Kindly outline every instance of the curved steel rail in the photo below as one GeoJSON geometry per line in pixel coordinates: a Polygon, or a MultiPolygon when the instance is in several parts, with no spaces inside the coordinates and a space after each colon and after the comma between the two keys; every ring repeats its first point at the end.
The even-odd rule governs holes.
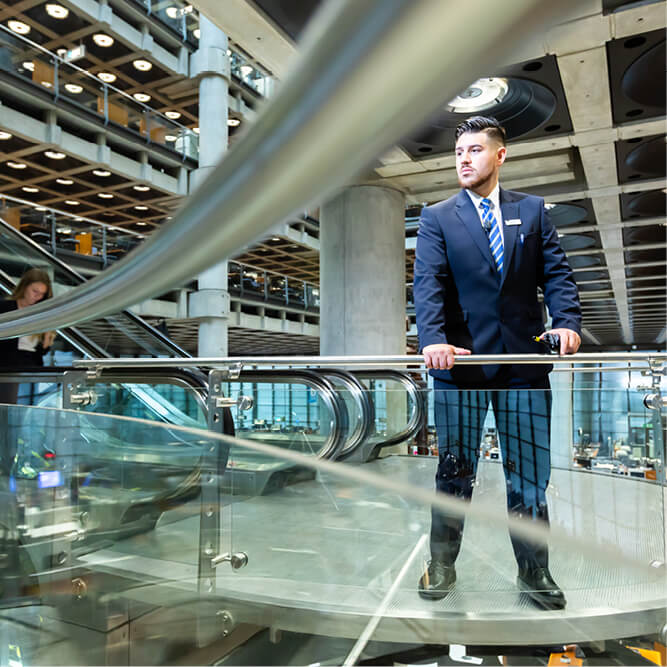
{"type": "Polygon", "coordinates": [[[341,427],[345,408],[332,382],[326,377],[314,371],[302,369],[304,370],[263,370],[245,371],[241,373],[236,381],[240,382],[249,381],[282,382],[292,383],[298,381],[316,390],[329,411],[331,415],[331,425],[328,436],[317,454],[317,458],[336,458],[344,443],[344,433],[341,427]]]}
{"type": "MultiPolygon", "coordinates": [[[[338,453],[336,458],[343,459],[353,453],[368,437],[373,427],[374,417],[373,404],[368,393],[362,383],[351,373],[338,369],[322,369],[317,371],[335,384],[339,383],[351,396],[359,412],[359,418],[355,427],[347,435],[344,445],[338,453]]],[[[350,421],[349,410],[347,410],[348,416],[348,428],[350,421]]],[[[344,399],[339,395],[346,408],[344,399]]]]}
{"type": "Polygon", "coordinates": [[[441,104],[451,99],[486,70],[507,59],[523,35],[539,34],[555,18],[580,4],[575,0],[546,3],[539,0],[517,0],[501,4],[472,0],[462,4],[429,0],[339,0],[327,3],[304,37],[301,57],[283,85],[244,138],[233,146],[221,163],[168,224],[114,267],[67,294],[28,308],[25,314],[5,314],[0,317],[0,337],[7,338],[70,326],[83,320],[114,313],[181,283],[243,247],[295,211],[304,209],[346,183],[391,145],[430,115],[441,104]],[[443,39],[443,27],[455,19],[457,24],[475,26],[475,40],[470,39],[469,30],[450,30],[443,39]],[[410,58],[404,58],[405,45],[410,44],[410,58]],[[193,240],[184,253],[184,238],[193,240]]]}
{"type": "Polygon", "coordinates": [[[420,388],[408,373],[392,370],[366,370],[353,372],[357,378],[368,379],[387,379],[395,381],[402,385],[411,401],[413,406],[408,422],[403,430],[390,436],[386,439],[376,443],[375,449],[386,447],[401,443],[414,437],[422,427],[426,418],[426,411],[420,388]]]}

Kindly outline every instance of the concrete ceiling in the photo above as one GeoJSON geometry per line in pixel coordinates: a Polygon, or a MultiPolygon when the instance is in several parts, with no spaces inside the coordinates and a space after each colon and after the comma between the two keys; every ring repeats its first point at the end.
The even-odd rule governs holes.
{"type": "MultiPolygon", "coordinates": [[[[473,77],[503,77],[510,87],[505,100],[483,111],[496,116],[507,126],[511,141],[502,175],[502,186],[545,196],[579,284],[584,310],[586,342],[610,348],[636,346],[646,349],[665,346],[666,303],[665,182],[665,30],[667,13],[665,1],[584,0],[575,14],[546,33],[519,43],[513,60],[473,77]]],[[[445,106],[429,123],[381,157],[369,179],[402,190],[411,208],[407,215],[418,215],[419,206],[452,196],[458,189],[451,146],[454,124],[471,113],[456,113],[445,106]]],[[[297,38],[319,3],[274,0],[234,1],[256,22],[260,15],[282,35],[282,39],[297,38]]],[[[268,43],[250,38],[242,46],[275,62],[280,53],[268,43]]],[[[413,253],[407,249],[408,278],[413,253]]],[[[211,6],[212,18],[221,13],[211,6]]]]}

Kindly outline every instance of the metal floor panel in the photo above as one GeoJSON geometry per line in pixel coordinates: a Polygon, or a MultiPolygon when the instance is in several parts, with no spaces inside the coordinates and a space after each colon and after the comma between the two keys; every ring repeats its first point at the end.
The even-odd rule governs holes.
{"type": "MultiPolygon", "coordinates": [[[[288,630],[343,637],[357,637],[374,614],[419,539],[430,530],[430,510],[387,492],[356,487],[345,481],[323,478],[288,486],[276,493],[231,503],[231,548],[248,553],[249,565],[236,572],[224,564],[217,569],[216,596],[237,622],[249,622],[288,630]]],[[[516,566],[506,527],[490,530],[488,523],[469,519],[457,568],[458,579],[454,590],[442,601],[423,601],[415,588],[428,554],[428,540],[385,609],[372,638],[380,641],[480,644],[570,643],[658,632],[667,620],[664,567],[651,577],[620,566],[610,567],[592,557],[575,554],[557,543],[551,545],[551,571],[569,600],[564,611],[541,611],[516,591],[516,566]]],[[[632,556],[642,563],[664,560],[664,490],[658,485],[627,478],[553,469],[549,497],[551,522],[600,547],[632,556]]],[[[199,517],[192,516],[118,543],[111,549],[89,555],[85,560],[97,570],[132,572],[155,583],[132,593],[168,602],[170,590],[195,597],[199,517]]],[[[374,472],[427,488],[432,488],[436,459],[392,456],[368,464],[374,472]]],[[[502,467],[497,462],[481,461],[473,502],[497,507],[505,505],[502,467]]]]}

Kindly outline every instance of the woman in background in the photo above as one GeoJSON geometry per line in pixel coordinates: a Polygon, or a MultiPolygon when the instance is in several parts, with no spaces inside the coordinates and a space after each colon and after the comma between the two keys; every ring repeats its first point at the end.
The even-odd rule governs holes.
{"type": "MultiPolygon", "coordinates": [[[[55,332],[47,332],[43,334],[36,334],[0,340],[0,368],[22,369],[43,366],[42,356],[52,344],[55,337],[55,332]]],[[[25,272],[14,289],[11,295],[0,301],[0,313],[6,313],[33,305],[53,295],[50,276],[45,270],[34,268],[25,272]]],[[[16,403],[17,385],[0,385],[0,402],[7,403],[16,403]]]]}

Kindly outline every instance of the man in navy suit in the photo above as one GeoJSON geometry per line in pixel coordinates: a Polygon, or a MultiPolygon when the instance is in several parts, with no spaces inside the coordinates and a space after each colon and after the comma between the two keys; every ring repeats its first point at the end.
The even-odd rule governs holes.
{"type": "MultiPolygon", "coordinates": [[[[499,188],[499,171],[506,158],[505,132],[495,119],[476,116],[461,123],[456,130],[456,170],[462,190],[456,195],[422,210],[416,250],[414,292],[420,347],[434,380],[436,429],[438,434],[439,462],[436,477],[436,490],[468,499],[472,493],[484,421],[489,404],[493,405],[507,485],[509,511],[548,522],[546,491],[550,473],[550,427],[551,399],[547,365],[454,365],[455,355],[544,352],[545,348],[532,338],[550,333],[560,336],[560,355],[576,353],[580,345],[581,315],[579,299],[573,276],[541,198],[499,188]],[[553,328],[546,332],[537,293],[540,287],[551,315],[553,328]]],[[[460,548],[464,519],[432,510],[431,563],[418,584],[421,597],[439,600],[448,594],[456,581],[455,561],[460,548]]],[[[564,609],[566,599],[549,572],[547,547],[511,534],[518,570],[517,585],[536,603],[547,609],[564,609]]]]}

